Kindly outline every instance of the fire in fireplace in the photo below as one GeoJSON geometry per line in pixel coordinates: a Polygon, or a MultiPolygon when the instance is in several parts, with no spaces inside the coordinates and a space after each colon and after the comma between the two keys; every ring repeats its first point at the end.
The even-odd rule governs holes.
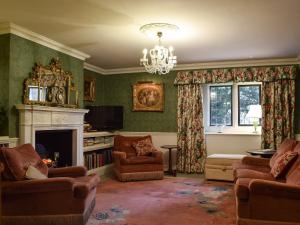
{"type": "Polygon", "coordinates": [[[42,159],[50,159],[54,162],[54,166],[59,167],[71,166],[72,164],[72,130],[39,130],[41,131],[36,131],[35,136],[35,144],[37,152],[38,152],[42,159]]]}

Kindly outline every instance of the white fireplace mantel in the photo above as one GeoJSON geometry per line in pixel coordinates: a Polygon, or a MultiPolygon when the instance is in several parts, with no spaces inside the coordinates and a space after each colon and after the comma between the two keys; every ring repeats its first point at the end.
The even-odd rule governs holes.
{"type": "Polygon", "coordinates": [[[20,144],[30,143],[35,147],[35,137],[36,131],[45,130],[72,130],[72,153],[73,157],[72,161],[73,165],[83,165],[83,132],[84,114],[88,112],[88,110],[84,109],[53,107],[33,105],[27,105],[19,104],[15,106],[19,111],[19,138],[20,144]]]}

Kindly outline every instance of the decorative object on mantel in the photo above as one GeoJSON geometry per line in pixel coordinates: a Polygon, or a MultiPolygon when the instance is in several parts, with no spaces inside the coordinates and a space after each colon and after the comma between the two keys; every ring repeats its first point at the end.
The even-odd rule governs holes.
{"type": "Polygon", "coordinates": [[[147,35],[151,35],[156,34],[160,42],[153,48],[149,50],[149,59],[147,56],[148,50],[145,48],[143,51],[143,58],[140,59],[140,64],[144,66],[147,72],[154,74],[158,73],[159,74],[165,74],[169,73],[169,71],[173,69],[177,62],[177,57],[173,53],[173,48],[171,45],[168,49],[161,45],[161,39],[164,33],[173,32],[179,30],[178,26],[172,24],[164,23],[152,23],[144,25],[139,30],[147,35]]]}
{"type": "Polygon", "coordinates": [[[38,63],[36,63],[31,74],[29,78],[25,79],[24,84],[24,93],[23,100],[24,104],[33,104],[49,106],[56,106],[76,108],[78,107],[78,92],[73,82],[72,73],[62,69],[61,61],[57,58],[58,59],[53,58],[48,66],[44,66],[38,63]]]}
{"type": "Polygon", "coordinates": [[[95,91],[96,87],[96,82],[94,78],[86,77],[84,79],[84,100],[87,101],[92,101],[92,102],[96,100],[96,94],[95,96],[96,90],[95,91]]]}
{"type": "Polygon", "coordinates": [[[162,83],[145,82],[141,82],[133,85],[133,111],[163,111],[164,103],[164,87],[162,83]]]}

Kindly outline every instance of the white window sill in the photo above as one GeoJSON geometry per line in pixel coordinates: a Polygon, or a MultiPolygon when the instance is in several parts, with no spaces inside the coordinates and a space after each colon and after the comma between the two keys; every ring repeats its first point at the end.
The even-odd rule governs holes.
{"type": "Polygon", "coordinates": [[[260,132],[256,133],[250,132],[230,132],[226,131],[228,132],[225,131],[221,133],[212,131],[208,131],[210,132],[205,132],[205,135],[241,135],[256,136],[260,136],[261,134],[260,132]]]}

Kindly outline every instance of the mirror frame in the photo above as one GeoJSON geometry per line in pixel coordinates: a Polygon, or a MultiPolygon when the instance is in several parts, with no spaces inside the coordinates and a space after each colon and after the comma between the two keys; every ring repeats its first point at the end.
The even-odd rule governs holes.
{"type": "Polygon", "coordinates": [[[55,106],[75,108],[78,108],[78,91],[73,81],[73,77],[71,72],[62,70],[61,61],[57,58],[53,58],[48,66],[44,66],[39,63],[35,63],[33,70],[30,74],[30,76],[24,80],[24,84],[23,103],[32,105],[55,106]],[[29,100],[29,90],[30,86],[34,86],[38,88],[38,100],[29,100]],[[41,101],[40,97],[41,95],[40,91],[41,91],[43,87],[47,90],[45,98],[45,101],[41,101]],[[70,97],[72,93],[76,95],[73,103],[70,101],[70,97]]]}

